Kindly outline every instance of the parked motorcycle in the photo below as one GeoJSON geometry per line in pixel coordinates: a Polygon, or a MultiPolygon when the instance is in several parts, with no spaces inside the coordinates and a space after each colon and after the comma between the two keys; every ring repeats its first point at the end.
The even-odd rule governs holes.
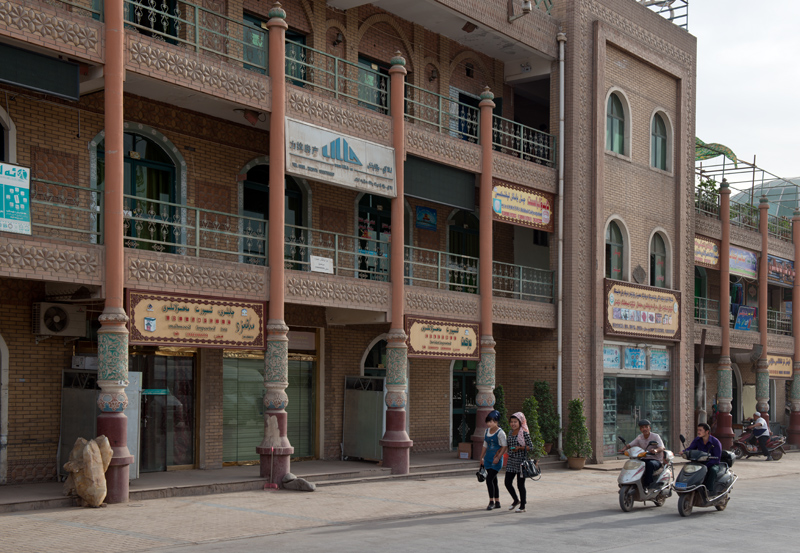
{"type": "MultiPolygon", "coordinates": [[[[723,451],[720,459],[723,470],[718,474],[712,490],[707,489],[706,480],[708,469],[705,464],[709,459],[714,459],[709,453],[697,450],[684,451],[683,456],[690,461],[681,471],[675,481],[674,488],[679,497],[678,506],[679,515],[686,517],[692,513],[693,507],[709,507],[713,506],[719,511],[723,511],[726,507],[730,498],[732,487],[738,478],[731,469],[735,458],[731,452],[723,451]]],[[[685,448],[685,437],[680,434],[680,439],[685,448]]]]}
{"type": "MultiPolygon", "coordinates": [[[[763,454],[758,443],[749,443],[753,435],[753,431],[749,430],[740,435],[734,442],[731,450],[737,460],[743,457],[748,458],[752,456],[758,456],[763,454]]],[[[771,434],[766,445],[767,450],[774,460],[780,460],[786,451],[783,447],[786,441],[786,437],[779,435],[771,434]]]]}
{"type": "MultiPolygon", "coordinates": [[[[674,455],[671,451],[665,450],[665,460],[661,468],[653,472],[653,482],[645,488],[642,484],[642,480],[645,470],[645,463],[643,458],[647,453],[644,449],[634,446],[624,452],[629,458],[625,463],[618,477],[619,491],[619,502],[621,509],[625,512],[629,512],[632,508],[635,501],[640,501],[644,502],[651,501],[657,506],[662,506],[668,497],[672,496],[673,462],[674,455]]],[[[627,445],[623,437],[619,437],[620,442],[627,445]]],[[[652,441],[649,445],[657,446],[657,442],[652,441]]]]}

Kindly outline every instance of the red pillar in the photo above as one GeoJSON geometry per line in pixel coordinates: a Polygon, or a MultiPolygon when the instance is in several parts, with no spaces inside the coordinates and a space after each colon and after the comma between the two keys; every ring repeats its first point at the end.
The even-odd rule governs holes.
{"type": "Polygon", "coordinates": [[[729,262],[730,244],[730,190],[727,182],[724,178],[720,186],[720,215],[722,235],[720,257],[720,314],[721,336],[721,351],[718,367],[717,404],[718,408],[716,432],[716,436],[722,443],[723,448],[728,449],[732,446],[735,435],[732,428],[732,389],[733,383],[730,353],[730,268],[729,262]]]}
{"type": "Polygon", "coordinates": [[[792,219],[792,229],[795,259],[795,270],[792,300],[792,327],[794,340],[793,373],[793,378],[790,396],[791,408],[790,423],[788,433],[788,442],[794,445],[800,445],[800,279],[797,274],[797,269],[800,264],[800,210],[795,210],[792,219]]]}
{"type": "Polygon", "coordinates": [[[759,278],[758,313],[760,336],[762,347],[762,353],[757,363],[756,376],[756,391],[757,409],[768,424],[769,422],[769,378],[768,351],[768,279],[767,275],[768,263],[768,211],[769,205],[767,196],[762,196],[759,201],[759,229],[761,236],[761,253],[758,271],[759,278]]]}

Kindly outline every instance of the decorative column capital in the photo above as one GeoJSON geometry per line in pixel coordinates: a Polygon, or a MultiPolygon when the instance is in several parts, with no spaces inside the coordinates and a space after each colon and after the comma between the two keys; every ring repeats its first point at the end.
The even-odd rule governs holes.
{"type": "Polygon", "coordinates": [[[406,65],[406,61],[399,50],[396,50],[396,51],[393,57],[391,58],[390,63],[393,66],[404,66],[406,65]]]}
{"type": "Polygon", "coordinates": [[[480,95],[481,100],[490,100],[490,101],[494,99],[494,95],[489,86],[486,86],[483,91],[480,95]]]}
{"type": "Polygon", "coordinates": [[[762,209],[760,208],[768,209],[769,205],[769,200],[767,196],[766,195],[762,195],[759,199],[759,208],[762,209]]]}
{"type": "Polygon", "coordinates": [[[271,19],[279,19],[286,20],[286,14],[285,9],[284,11],[280,2],[275,2],[271,8],[268,13],[268,17],[271,19]]]}
{"type": "Polygon", "coordinates": [[[720,184],[720,192],[730,194],[730,190],[728,180],[724,178],[723,179],[720,184]]]}

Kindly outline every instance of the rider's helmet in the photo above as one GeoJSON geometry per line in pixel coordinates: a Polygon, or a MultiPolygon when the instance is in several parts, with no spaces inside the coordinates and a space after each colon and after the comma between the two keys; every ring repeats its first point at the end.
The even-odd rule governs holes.
{"type": "Polygon", "coordinates": [[[638,422],[638,426],[640,427],[645,426],[651,426],[651,422],[650,421],[646,419],[643,419],[638,422]]]}

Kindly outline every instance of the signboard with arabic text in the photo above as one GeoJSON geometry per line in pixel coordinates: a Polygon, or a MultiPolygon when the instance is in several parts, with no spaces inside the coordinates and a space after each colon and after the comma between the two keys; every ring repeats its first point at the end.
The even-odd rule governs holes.
{"type": "Polygon", "coordinates": [[[731,245],[729,250],[730,254],[729,260],[730,274],[752,279],[758,279],[758,259],[756,253],[746,249],[731,245]]]}
{"type": "Polygon", "coordinates": [[[694,241],[694,261],[696,265],[712,269],[719,269],[720,255],[720,241],[715,239],[705,237],[696,235],[694,241]]]}
{"type": "Polygon", "coordinates": [[[31,234],[30,185],[30,169],[6,163],[0,163],[0,231],[29,235],[31,234]]]}
{"type": "Polygon", "coordinates": [[[768,268],[767,270],[768,282],[784,287],[794,287],[794,280],[795,276],[794,265],[792,261],[771,255],[768,255],[768,268]]]}
{"type": "Polygon", "coordinates": [[[129,343],[143,345],[206,347],[233,349],[237,348],[252,349],[266,349],[265,334],[266,302],[244,301],[230,299],[129,290],[127,298],[130,336],[129,343]]]}
{"type": "Polygon", "coordinates": [[[625,283],[609,279],[604,279],[605,299],[605,334],[612,335],[677,341],[681,340],[681,294],[677,291],[625,283]]]}
{"type": "Polygon", "coordinates": [[[435,357],[449,359],[480,360],[479,338],[479,323],[424,318],[405,316],[405,330],[407,335],[408,357],[435,357]]]}
{"type": "Polygon", "coordinates": [[[499,221],[550,232],[554,232],[553,207],[554,197],[550,194],[521,186],[494,180],[492,194],[492,203],[493,219],[499,221]]]}
{"type": "Polygon", "coordinates": [[[767,356],[769,367],[769,372],[770,378],[777,379],[791,379],[793,376],[793,365],[792,358],[787,356],[781,356],[769,355],[767,356]]]}

